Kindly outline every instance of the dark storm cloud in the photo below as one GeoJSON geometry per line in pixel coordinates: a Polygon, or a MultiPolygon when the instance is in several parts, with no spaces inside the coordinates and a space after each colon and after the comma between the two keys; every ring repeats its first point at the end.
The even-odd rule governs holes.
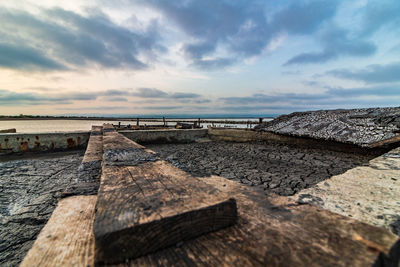
{"type": "Polygon", "coordinates": [[[254,56],[261,54],[263,50],[279,33],[284,32],[291,34],[310,34],[317,30],[320,24],[334,15],[339,1],[308,1],[304,2],[294,1],[281,9],[270,17],[267,16],[267,11],[270,7],[266,1],[245,1],[241,0],[231,1],[214,1],[210,0],[194,1],[171,1],[151,0],[144,3],[154,8],[160,10],[168,20],[172,20],[187,34],[196,40],[184,44],[182,48],[185,55],[195,66],[204,69],[222,68],[235,63],[238,57],[254,56]],[[230,57],[207,59],[214,54],[218,46],[225,46],[230,52],[230,57]]]}
{"type": "Polygon", "coordinates": [[[118,68],[143,69],[147,67],[147,63],[138,59],[139,55],[155,53],[163,49],[158,43],[157,23],[155,22],[140,32],[135,32],[115,24],[103,13],[97,10],[92,10],[85,16],[66,10],[57,8],[48,10],[41,10],[40,16],[21,11],[1,9],[0,14],[1,33],[7,36],[0,41],[0,48],[2,52],[0,58],[0,65],[5,67],[22,70],[28,69],[49,70],[65,69],[66,64],[76,68],[92,64],[107,68],[118,68]],[[28,47],[18,47],[19,43],[25,43],[28,47]]]}
{"type": "Polygon", "coordinates": [[[326,74],[335,76],[336,77],[344,79],[355,80],[362,81],[366,83],[381,83],[396,82],[400,82],[400,62],[395,62],[390,64],[384,65],[376,64],[367,66],[366,68],[357,70],[343,69],[337,69],[327,72],[326,74]]]}
{"type": "Polygon", "coordinates": [[[323,63],[342,56],[351,56],[362,57],[369,56],[375,53],[377,48],[373,43],[369,42],[357,37],[350,37],[350,34],[347,30],[331,26],[328,28],[326,28],[320,37],[320,41],[324,47],[322,51],[320,52],[302,53],[293,57],[284,64],[285,65],[299,64],[318,63],[323,63]]]}

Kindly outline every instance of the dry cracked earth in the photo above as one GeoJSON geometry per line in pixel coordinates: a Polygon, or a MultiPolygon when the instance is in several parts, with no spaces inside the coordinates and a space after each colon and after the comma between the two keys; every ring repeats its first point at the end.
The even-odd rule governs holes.
{"type": "Polygon", "coordinates": [[[42,228],[48,220],[57,203],[58,194],[64,190],[71,179],[76,177],[78,168],[83,156],[83,152],[75,152],[67,154],[61,153],[48,154],[45,158],[41,157],[34,159],[20,159],[0,162],[0,266],[18,266],[27,252],[30,248],[42,228]]]}
{"type": "MultiPolygon", "coordinates": [[[[245,184],[263,188],[266,193],[273,192],[280,195],[292,195],[300,190],[311,186],[334,175],[342,173],[351,168],[365,164],[376,156],[329,151],[312,148],[297,147],[292,145],[257,143],[239,143],[209,142],[206,143],[147,145],[150,149],[159,152],[160,156],[173,164],[197,177],[207,176],[214,174],[238,181],[245,184]]],[[[0,266],[17,266],[32,245],[36,237],[49,218],[56,205],[59,193],[64,191],[70,181],[77,176],[77,171],[83,156],[83,151],[70,153],[52,154],[33,159],[19,159],[0,162],[0,266]]]]}
{"type": "Polygon", "coordinates": [[[261,187],[267,193],[272,192],[279,195],[290,196],[303,189],[314,185],[323,180],[342,173],[354,167],[367,164],[375,155],[347,153],[311,148],[307,148],[291,145],[268,143],[239,143],[217,142],[208,142],[209,143],[173,144],[147,145],[147,147],[159,153],[161,157],[183,170],[188,172],[197,177],[216,175],[237,181],[252,186],[261,187]]]}

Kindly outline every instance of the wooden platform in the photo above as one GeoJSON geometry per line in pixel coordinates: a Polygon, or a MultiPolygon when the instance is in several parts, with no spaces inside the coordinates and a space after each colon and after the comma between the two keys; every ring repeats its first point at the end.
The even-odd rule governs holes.
{"type": "Polygon", "coordinates": [[[91,266],[107,263],[119,262],[124,257],[123,262],[111,266],[399,266],[400,244],[397,236],[385,229],[369,225],[350,218],[311,205],[298,203],[288,198],[274,195],[265,196],[264,192],[217,176],[202,178],[195,178],[165,162],[157,159],[157,155],[133,142],[129,143],[110,128],[104,127],[104,158],[102,178],[98,196],[73,196],[61,200],[49,221],[41,233],[23,262],[21,266],[91,266]],[[219,230],[213,227],[219,223],[219,219],[210,224],[209,211],[219,214],[224,222],[227,217],[225,211],[231,212],[229,200],[220,202],[222,209],[213,209],[213,201],[222,196],[236,199],[238,219],[235,225],[219,230]],[[205,233],[197,228],[199,224],[201,229],[208,225],[207,231],[213,231],[193,239],[181,238],[187,235],[205,233]],[[180,222],[192,223],[192,228],[188,227],[178,231],[170,225],[175,223],[181,228],[180,222]],[[173,246],[169,239],[182,240],[173,246]],[[160,218],[168,218],[163,224],[160,218]],[[99,237],[95,242],[95,232],[99,237]],[[142,246],[138,246],[136,242],[141,242],[142,246]],[[134,259],[129,259],[140,255],[144,255],[134,259]],[[97,207],[93,206],[97,200],[97,207]]]}
{"type": "MultiPolygon", "coordinates": [[[[326,211],[310,205],[303,205],[290,201],[286,197],[274,196],[266,197],[263,193],[241,184],[219,177],[200,178],[206,183],[232,196],[237,200],[239,219],[235,226],[204,235],[193,240],[184,242],[172,247],[115,266],[374,266],[397,266],[399,254],[399,242],[397,237],[384,229],[371,226],[343,216],[326,211]]],[[[79,197],[71,197],[61,201],[50,220],[37,239],[33,247],[24,260],[21,266],[34,266],[38,263],[47,263],[43,266],[93,266],[94,260],[93,248],[94,240],[89,221],[93,222],[94,214],[93,196],[83,196],[79,197]],[[88,205],[88,209],[83,209],[76,205],[76,202],[88,205]],[[54,238],[47,238],[49,228],[54,230],[51,234],[54,238]],[[75,243],[71,239],[71,233],[75,235],[75,243]],[[72,222],[67,224],[61,218],[67,219],[72,222]],[[64,213],[69,217],[59,216],[64,213]]]]}

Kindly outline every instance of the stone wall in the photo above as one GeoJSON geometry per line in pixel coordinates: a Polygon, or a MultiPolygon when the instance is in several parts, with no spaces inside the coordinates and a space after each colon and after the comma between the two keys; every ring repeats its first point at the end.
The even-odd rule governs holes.
{"type": "Polygon", "coordinates": [[[26,152],[39,152],[56,151],[73,149],[86,148],[89,137],[89,132],[83,131],[81,132],[57,133],[34,133],[26,134],[18,133],[0,134],[0,155],[1,155],[19,152],[21,153],[26,152]]]}
{"type": "Polygon", "coordinates": [[[132,140],[141,144],[158,143],[186,143],[195,142],[201,139],[207,138],[208,129],[182,129],[180,130],[146,130],[124,131],[118,131],[123,135],[132,140]]]}

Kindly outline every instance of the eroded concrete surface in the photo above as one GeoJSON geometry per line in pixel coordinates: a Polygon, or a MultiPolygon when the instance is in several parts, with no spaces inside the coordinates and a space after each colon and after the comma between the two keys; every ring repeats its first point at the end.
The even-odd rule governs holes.
{"type": "Polygon", "coordinates": [[[25,159],[6,161],[0,162],[0,266],[17,266],[32,245],[36,237],[49,218],[57,203],[57,197],[60,192],[64,191],[70,181],[77,176],[78,167],[82,160],[84,151],[71,153],[60,153],[48,154],[35,159],[25,159]]]}
{"type": "Polygon", "coordinates": [[[267,131],[279,134],[306,137],[311,137],[316,139],[333,140],[338,142],[355,144],[361,146],[367,147],[385,140],[392,139],[400,140],[400,107],[394,108],[378,108],[356,109],[344,110],[346,109],[332,110],[326,110],[303,112],[295,112],[288,115],[283,115],[278,117],[271,121],[256,126],[255,129],[259,131],[267,131]]]}
{"type": "Polygon", "coordinates": [[[271,192],[285,196],[292,195],[332,176],[340,174],[354,167],[367,164],[375,156],[331,151],[321,149],[300,147],[300,146],[271,143],[240,143],[218,142],[209,142],[207,143],[177,144],[149,145],[147,147],[159,153],[161,157],[178,167],[190,173],[194,176],[208,176],[214,174],[246,184],[262,188],[266,193],[271,192]]]}
{"type": "Polygon", "coordinates": [[[377,226],[384,227],[390,230],[395,234],[400,235],[400,147],[370,161],[369,165],[355,168],[344,173],[319,183],[314,187],[301,191],[293,197],[296,201],[316,205],[324,209],[350,217],[354,218],[363,222],[377,226]]]}

